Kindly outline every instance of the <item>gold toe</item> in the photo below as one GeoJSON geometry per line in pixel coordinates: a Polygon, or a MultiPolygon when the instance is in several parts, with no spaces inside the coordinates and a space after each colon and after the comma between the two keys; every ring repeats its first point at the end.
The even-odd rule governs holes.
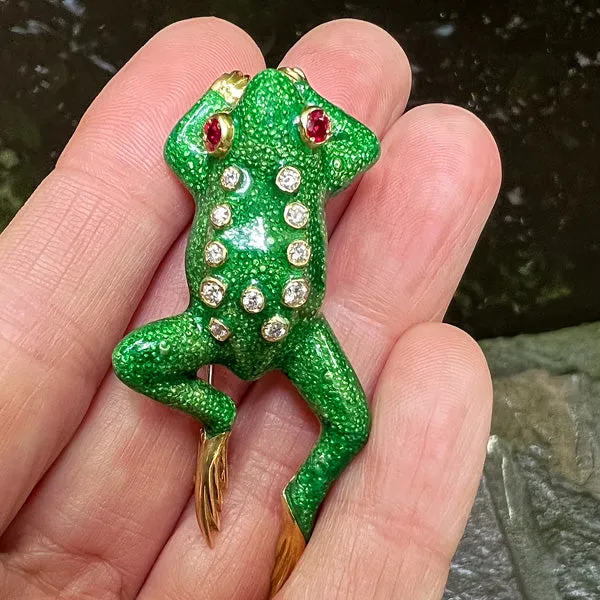
{"type": "Polygon", "coordinates": [[[277,545],[275,565],[271,577],[271,585],[270,598],[273,598],[285,583],[294,569],[306,546],[306,541],[298,525],[292,515],[284,496],[282,499],[283,509],[283,520],[281,532],[277,545]]]}
{"type": "Polygon", "coordinates": [[[211,438],[207,438],[205,432],[202,432],[198,447],[196,479],[195,484],[195,500],[196,514],[199,526],[210,547],[213,547],[213,534],[220,529],[220,516],[224,495],[228,482],[228,444],[230,432],[221,433],[211,438]]]}

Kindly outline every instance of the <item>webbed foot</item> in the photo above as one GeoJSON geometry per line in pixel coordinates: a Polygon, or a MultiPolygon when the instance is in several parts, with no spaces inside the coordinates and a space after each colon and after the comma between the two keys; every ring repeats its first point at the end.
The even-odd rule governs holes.
{"type": "Polygon", "coordinates": [[[201,531],[211,548],[213,545],[213,534],[220,530],[220,514],[228,481],[228,444],[230,435],[229,431],[207,438],[203,431],[198,444],[197,468],[195,486],[195,504],[197,520],[201,531]]]}
{"type": "Polygon", "coordinates": [[[276,562],[271,577],[271,585],[270,598],[273,598],[285,583],[294,569],[306,546],[306,541],[298,525],[292,515],[284,494],[282,498],[283,512],[283,518],[282,527],[276,550],[276,562]]]}

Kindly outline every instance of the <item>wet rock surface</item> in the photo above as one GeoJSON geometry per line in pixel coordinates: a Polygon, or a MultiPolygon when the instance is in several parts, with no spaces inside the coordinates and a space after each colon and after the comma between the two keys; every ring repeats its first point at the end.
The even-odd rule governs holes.
{"type": "Polygon", "coordinates": [[[525,600],[520,591],[512,557],[494,507],[486,479],[483,477],[460,547],[453,560],[443,600],[525,600]]]}
{"type": "Polygon", "coordinates": [[[494,379],[494,415],[484,476],[468,527],[453,562],[445,596],[446,600],[481,600],[486,598],[541,600],[593,600],[600,597],[600,328],[598,323],[543,334],[482,341],[494,379]]]}

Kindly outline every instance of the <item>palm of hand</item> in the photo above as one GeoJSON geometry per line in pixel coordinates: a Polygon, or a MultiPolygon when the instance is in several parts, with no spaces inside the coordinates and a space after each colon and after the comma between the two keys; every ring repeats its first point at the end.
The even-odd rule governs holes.
{"type": "MultiPolygon", "coordinates": [[[[305,457],[316,436],[315,423],[286,383],[272,374],[251,387],[218,371],[218,380],[240,408],[231,454],[231,483],[220,535],[212,552],[201,542],[190,501],[197,429],[192,420],[124,389],[108,371],[111,349],[125,328],[178,312],[186,304],[186,287],[181,271],[184,235],[174,244],[192,213],[188,198],[162,162],[162,143],[179,116],[221,72],[239,68],[251,74],[265,67],[257,47],[239,28],[211,19],[200,19],[175,25],[158,35],[129,63],[96,100],[50,176],[0,238],[0,348],[4,357],[0,433],[0,550],[0,587],[7,597],[140,598],[265,598],[278,530],[279,491],[305,457]]],[[[278,598],[433,598],[441,596],[448,564],[476,489],[487,436],[491,394],[485,363],[475,344],[458,330],[435,323],[443,314],[496,195],[499,182],[499,161],[493,140],[481,123],[464,111],[447,106],[424,106],[400,117],[409,89],[410,72],[402,51],[388,35],[371,25],[352,20],[323,25],[302,38],[283,61],[303,68],[318,91],[374,129],[382,140],[382,158],[376,167],[327,207],[330,236],[329,292],[323,309],[345,348],[373,405],[374,425],[370,443],[332,491],[304,557],[278,598]]]]}

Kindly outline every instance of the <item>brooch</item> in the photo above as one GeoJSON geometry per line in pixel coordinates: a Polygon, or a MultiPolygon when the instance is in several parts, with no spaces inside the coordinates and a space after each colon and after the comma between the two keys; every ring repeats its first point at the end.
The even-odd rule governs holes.
{"type": "Polygon", "coordinates": [[[282,492],[283,520],[271,583],[272,596],[282,587],[300,557],[313,530],[317,512],[333,482],[368,440],[371,417],[362,386],[320,309],[325,295],[327,235],[324,210],[326,201],[374,163],[379,155],[379,141],[369,129],[319,95],[299,68],[266,69],[252,78],[237,72],[222,75],[179,122],[166,141],[165,160],[196,200],[196,213],[187,245],[186,272],[190,295],[189,307],[182,314],[148,324],[125,336],[112,354],[115,374],[130,388],[195,417],[204,426],[199,444],[195,494],[198,523],[210,546],[220,525],[220,515],[228,478],[227,448],[237,412],[233,400],[197,375],[200,366],[222,364],[244,380],[254,380],[276,368],[289,378],[321,423],[321,435],[307,459],[282,492]]]}

